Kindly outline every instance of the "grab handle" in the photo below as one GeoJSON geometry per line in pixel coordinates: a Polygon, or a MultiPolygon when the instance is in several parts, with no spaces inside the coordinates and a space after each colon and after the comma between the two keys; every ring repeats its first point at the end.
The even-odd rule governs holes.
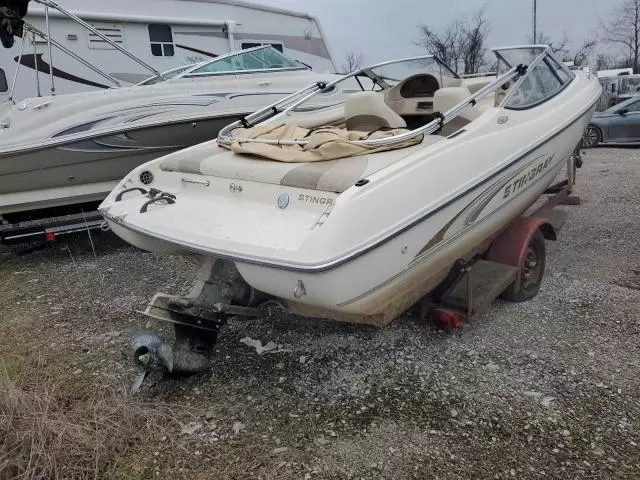
{"type": "Polygon", "coordinates": [[[163,201],[167,203],[165,204],[174,204],[176,203],[175,199],[171,198],[167,196],[160,196],[149,200],[143,204],[140,210],[140,213],[146,213],[149,205],[156,203],[160,201],[163,201]]]}
{"type": "Polygon", "coordinates": [[[135,191],[139,191],[140,193],[144,195],[148,193],[145,189],[138,187],[134,187],[132,188],[126,189],[122,191],[116,196],[115,201],[116,202],[121,201],[124,194],[135,191]]]}

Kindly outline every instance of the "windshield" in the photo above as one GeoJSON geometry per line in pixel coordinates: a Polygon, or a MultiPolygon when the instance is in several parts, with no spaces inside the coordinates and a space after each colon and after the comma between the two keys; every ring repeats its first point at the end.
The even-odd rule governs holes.
{"type": "Polygon", "coordinates": [[[615,113],[622,109],[628,108],[636,103],[640,103],[640,97],[635,97],[626,100],[622,102],[616,104],[612,106],[605,111],[608,113],[615,113]]]}
{"type": "Polygon", "coordinates": [[[308,68],[294,60],[290,59],[271,46],[268,45],[247,50],[215,59],[203,65],[191,70],[187,71],[184,76],[224,73],[242,71],[266,70],[275,69],[306,69],[308,68]]]}
{"type": "Polygon", "coordinates": [[[429,74],[435,77],[438,81],[441,87],[446,86],[459,84],[459,77],[436,57],[430,56],[407,59],[390,62],[363,69],[354,76],[361,90],[379,90],[391,88],[405,79],[418,74],[429,74]]]}
{"type": "Polygon", "coordinates": [[[525,65],[529,65],[542,54],[546,50],[546,46],[528,46],[526,47],[515,47],[494,49],[494,52],[498,59],[498,74],[502,74],[504,73],[513,67],[521,64],[525,65]]]}
{"type": "Polygon", "coordinates": [[[518,82],[507,82],[497,93],[497,104],[505,105],[509,108],[518,109],[530,108],[543,102],[557,92],[563,89],[576,75],[563,63],[556,59],[548,46],[544,45],[523,46],[498,48],[492,50],[498,59],[498,71],[500,76],[513,68],[522,65],[529,67],[527,76],[518,82]]]}

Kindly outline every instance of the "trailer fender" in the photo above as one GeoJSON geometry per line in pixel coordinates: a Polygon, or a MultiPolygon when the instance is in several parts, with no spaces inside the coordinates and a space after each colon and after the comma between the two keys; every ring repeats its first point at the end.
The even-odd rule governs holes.
{"type": "Polygon", "coordinates": [[[557,240],[557,232],[550,220],[540,217],[517,217],[509,226],[491,245],[488,250],[486,256],[487,260],[513,266],[518,268],[522,268],[525,258],[528,246],[534,234],[540,230],[546,240],[557,240]]]}

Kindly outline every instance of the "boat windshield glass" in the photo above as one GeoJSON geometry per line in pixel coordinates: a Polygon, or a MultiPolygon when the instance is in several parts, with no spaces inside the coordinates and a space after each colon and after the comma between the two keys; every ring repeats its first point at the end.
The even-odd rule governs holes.
{"type": "Polygon", "coordinates": [[[381,90],[391,88],[402,81],[412,76],[422,74],[429,74],[435,77],[441,86],[445,86],[455,82],[459,77],[456,73],[451,70],[435,56],[426,56],[425,57],[406,59],[380,64],[376,66],[365,68],[355,74],[355,81],[358,82],[360,89],[365,90],[381,90]]]}
{"type": "Polygon", "coordinates": [[[243,71],[267,70],[280,69],[307,69],[307,67],[296,61],[288,58],[270,45],[247,50],[215,59],[194,69],[187,71],[183,76],[214,74],[243,71]]]}
{"type": "Polygon", "coordinates": [[[516,47],[497,49],[493,50],[498,59],[498,74],[502,74],[504,73],[513,67],[521,64],[525,65],[529,65],[543,53],[547,50],[545,46],[527,46],[525,47],[516,47]]]}

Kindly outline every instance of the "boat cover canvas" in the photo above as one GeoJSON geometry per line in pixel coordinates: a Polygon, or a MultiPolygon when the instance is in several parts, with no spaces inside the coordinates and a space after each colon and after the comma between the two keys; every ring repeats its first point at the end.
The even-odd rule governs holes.
{"type": "Polygon", "coordinates": [[[284,123],[260,125],[248,128],[239,128],[234,130],[233,137],[245,139],[282,140],[299,140],[308,141],[307,145],[279,145],[251,142],[241,142],[218,139],[218,144],[238,154],[250,155],[281,162],[292,163],[307,163],[325,161],[405,148],[421,143],[424,137],[420,135],[404,141],[381,146],[364,146],[354,142],[362,140],[371,140],[387,138],[407,132],[407,129],[381,129],[373,132],[351,131],[344,128],[327,126],[313,129],[309,129],[293,124],[284,123]]]}
{"type": "Polygon", "coordinates": [[[323,161],[303,162],[291,162],[275,161],[256,155],[234,154],[227,149],[216,145],[212,150],[210,142],[203,143],[164,157],[160,162],[160,170],[167,172],[178,172],[189,174],[212,176],[243,181],[248,181],[340,193],[354,185],[357,181],[409,156],[420,150],[443,140],[444,136],[430,135],[425,137],[421,143],[399,150],[378,151],[375,155],[360,154],[356,156],[323,161]]]}

